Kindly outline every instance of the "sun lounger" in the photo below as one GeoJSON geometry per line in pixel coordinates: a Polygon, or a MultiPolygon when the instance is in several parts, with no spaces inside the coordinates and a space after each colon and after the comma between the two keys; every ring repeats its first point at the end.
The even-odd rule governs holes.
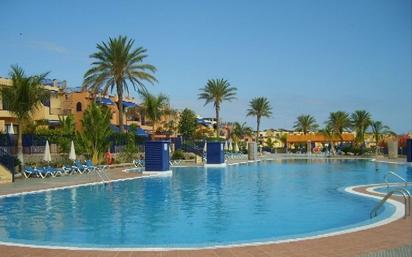
{"type": "Polygon", "coordinates": [[[27,178],[28,178],[35,175],[36,177],[37,175],[37,171],[32,167],[25,167],[24,170],[23,175],[27,178]]]}
{"type": "Polygon", "coordinates": [[[61,167],[62,173],[62,174],[66,175],[70,175],[74,173],[75,172],[73,168],[70,166],[63,165],[62,169],[61,167]]]}
{"type": "Polygon", "coordinates": [[[94,171],[99,167],[97,167],[94,165],[93,164],[91,160],[86,160],[85,164],[84,166],[90,171],[94,171]]]}
{"type": "Polygon", "coordinates": [[[38,176],[39,176],[43,179],[47,177],[48,176],[49,176],[55,177],[56,176],[56,172],[53,167],[47,166],[49,167],[45,167],[35,168],[35,170],[38,176]]]}
{"type": "Polygon", "coordinates": [[[86,165],[80,164],[82,163],[78,160],[75,160],[73,165],[72,168],[75,172],[77,172],[81,174],[86,173],[90,171],[87,167],[86,165]]]}
{"type": "Polygon", "coordinates": [[[140,168],[145,166],[144,160],[134,160],[133,163],[135,166],[135,167],[140,168]]]}

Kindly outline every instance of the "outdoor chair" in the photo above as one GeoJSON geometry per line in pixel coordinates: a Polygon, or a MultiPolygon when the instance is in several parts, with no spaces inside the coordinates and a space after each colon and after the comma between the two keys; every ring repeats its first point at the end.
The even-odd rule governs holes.
{"type": "Polygon", "coordinates": [[[90,171],[87,167],[87,166],[82,164],[79,160],[75,160],[73,165],[72,168],[75,172],[77,172],[81,174],[86,173],[89,171],[90,171]]]}
{"type": "Polygon", "coordinates": [[[144,160],[133,160],[133,165],[134,163],[135,167],[142,168],[140,167],[144,167],[145,163],[144,164],[144,160]]]}

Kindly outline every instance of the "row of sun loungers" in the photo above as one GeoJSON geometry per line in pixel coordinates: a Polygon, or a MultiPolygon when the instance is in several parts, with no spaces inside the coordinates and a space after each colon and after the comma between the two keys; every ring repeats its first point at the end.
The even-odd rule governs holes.
{"type": "Polygon", "coordinates": [[[75,174],[76,173],[81,174],[88,173],[100,168],[94,165],[93,165],[91,161],[87,160],[84,164],[79,161],[80,160],[75,160],[72,166],[69,166],[65,165],[61,168],[57,168],[49,166],[45,167],[25,167],[24,170],[23,174],[26,178],[33,177],[40,177],[44,179],[45,178],[49,176],[50,177],[54,177],[58,176],[75,174]]]}

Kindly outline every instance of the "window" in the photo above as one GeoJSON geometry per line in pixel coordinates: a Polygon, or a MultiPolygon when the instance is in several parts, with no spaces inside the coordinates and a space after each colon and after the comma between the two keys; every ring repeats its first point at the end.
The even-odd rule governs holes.
{"type": "Polygon", "coordinates": [[[41,103],[46,107],[50,107],[50,97],[46,97],[48,98],[42,100],[41,103]]]}
{"type": "Polygon", "coordinates": [[[77,112],[81,112],[82,110],[82,105],[79,101],[76,105],[76,110],[77,112]]]}

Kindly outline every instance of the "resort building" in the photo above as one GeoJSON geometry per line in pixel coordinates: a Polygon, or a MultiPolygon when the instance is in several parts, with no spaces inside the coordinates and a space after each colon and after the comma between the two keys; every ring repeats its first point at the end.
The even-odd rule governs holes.
{"type": "MultiPolygon", "coordinates": [[[[42,85],[44,88],[50,92],[50,96],[46,101],[42,102],[38,109],[32,114],[33,121],[41,121],[46,124],[51,128],[58,126],[59,122],[59,117],[63,117],[69,113],[70,113],[65,104],[65,90],[67,86],[66,81],[62,81],[46,79],[42,85]]],[[[18,133],[19,125],[15,117],[9,110],[7,100],[0,96],[0,131],[4,133],[5,132],[10,131],[11,124],[13,124],[13,129],[15,133],[18,133]]],[[[0,88],[3,87],[11,86],[12,82],[10,79],[4,78],[0,78],[0,88]]]]}
{"type": "Polygon", "coordinates": [[[287,139],[287,145],[288,149],[294,149],[298,146],[305,146],[310,144],[312,150],[317,149],[322,149],[326,145],[331,143],[336,144],[341,142],[344,143],[353,143],[355,140],[355,133],[343,133],[341,138],[337,136],[332,137],[328,137],[321,133],[310,133],[306,134],[300,133],[301,134],[294,133],[292,134],[288,134],[287,139]]]}
{"type": "MultiPolygon", "coordinates": [[[[83,91],[79,88],[75,88],[77,89],[68,90],[65,95],[65,100],[64,105],[68,112],[73,115],[75,122],[77,131],[82,129],[81,119],[82,120],[85,111],[94,99],[93,95],[87,91],[83,91]]],[[[99,95],[94,98],[96,98],[96,102],[106,107],[110,110],[111,114],[111,119],[110,121],[114,130],[118,131],[119,121],[119,117],[120,113],[117,107],[117,97],[111,96],[107,96],[99,95]]],[[[142,126],[140,117],[138,117],[127,115],[129,108],[136,107],[138,106],[134,98],[124,98],[123,101],[123,117],[124,125],[126,126],[134,124],[140,127],[142,126]]]]}
{"type": "MultiPolygon", "coordinates": [[[[66,81],[62,81],[46,79],[42,85],[50,94],[49,98],[40,104],[39,108],[32,114],[33,121],[44,124],[51,129],[56,128],[60,124],[59,119],[67,117],[67,115],[73,115],[75,122],[76,130],[82,130],[82,125],[81,121],[85,111],[94,99],[90,92],[81,90],[81,88],[68,88],[66,81]]],[[[140,133],[153,133],[153,123],[145,117],[141,107],[133,97],[124,97],[123,102],[123,119],[126,130],[129,126],[133,124],[140,128],[140,133]]],[[[175,134],[178,121],[180,116],[179,112],[174,112],[170,111],[162,116],[155,126],[156,138],[168,138],[171,134],[175,134]]],[[[11,124],[13,124],[14,133],[18,134],[19,125],[14,115],[8,109],[7,101],[0,96],[0,131],[4,133],[10,131],[11,124]]],[[[117,105],[118,99],[116,96],[104,95],[96,95],[96,102],[108,108],[111,113],[111,123],[113,131],[119,132],[119,111],[117,105]]],[[[7,78],[0,78],[0,87],[11,86],[12,81],[7,78]]]]}

